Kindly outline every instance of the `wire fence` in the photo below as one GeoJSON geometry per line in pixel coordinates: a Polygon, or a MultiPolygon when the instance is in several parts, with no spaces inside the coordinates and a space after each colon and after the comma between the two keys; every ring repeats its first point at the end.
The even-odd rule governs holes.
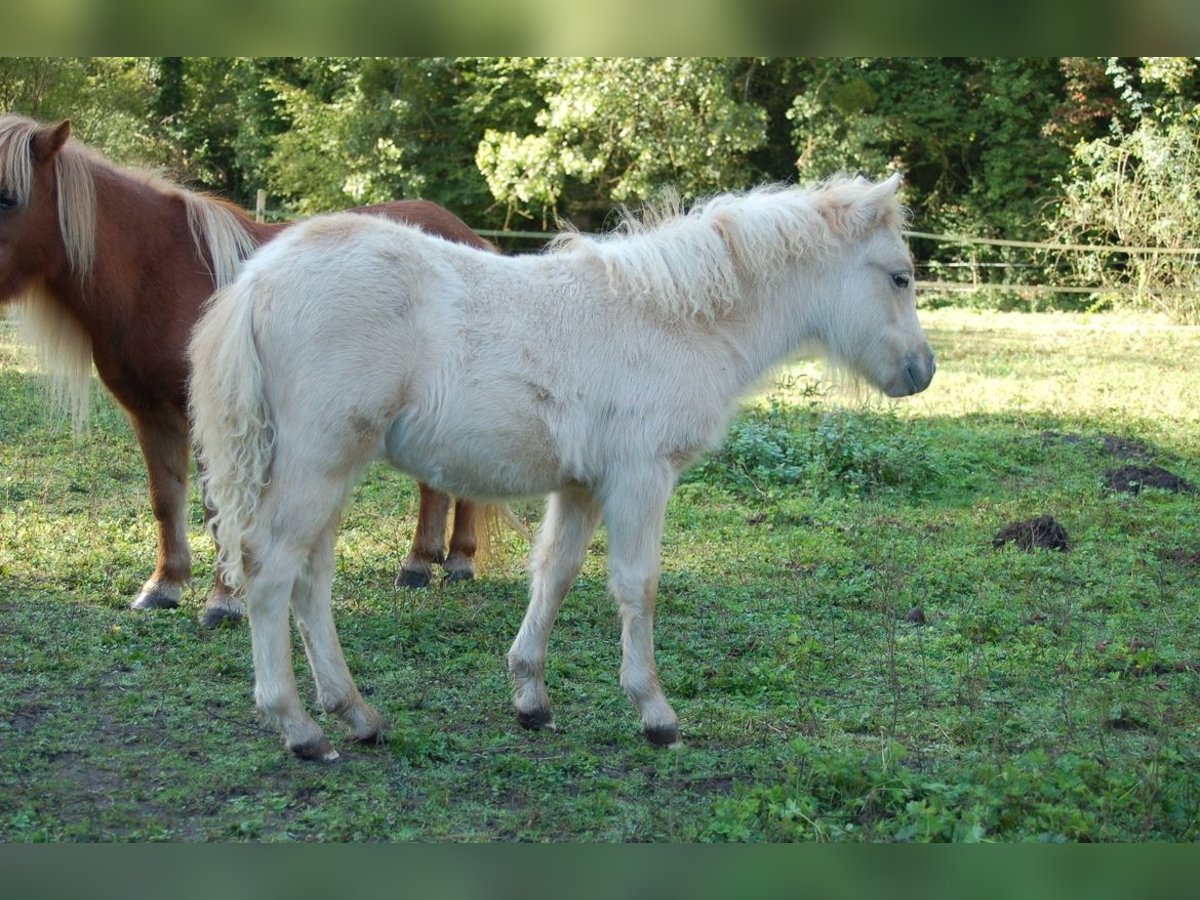
{"type": "MultiPolygon", "coordinates": [[[[1131,297],[1146,293],[1147,285],[1114,283],[1068,284],[990,278],[990,274],[1007,275],[1024,270],[1025,275],[1047,274],[1052,267],[1046,263],[1003,262],[968,260],[947,261],[930,259],[923,264],[925,277],[918,277],[917,287],[926,292],[956,294],[1000,292],[1026,297],[1061,295],[1101,295],[1131,297]],[[970,278],[937,277],[934,273],[970,273],[970,278]]],[[[986,248],[1008,248],[1061,257],[1066,254],[1086,253],[1101,256],[1129,256],[1190,257],[1200,266],[1200,247],[1173,247],[1068,243],[980,237],[967,235],[904,230],[904,237],[939,244],[953,244],[986,248]]],[[[526,230],[472,229],[480,236],[491,240],[547,242],[556,235],[551,232],[526,230]]],[[[1197,291],[1190,288],[1158,285],[1152,288],[1157,296],[1193,296],[1197,291]]],[[[264,194],[260,190],[254,214],[261,222],[266,211],[264,194]]]]}

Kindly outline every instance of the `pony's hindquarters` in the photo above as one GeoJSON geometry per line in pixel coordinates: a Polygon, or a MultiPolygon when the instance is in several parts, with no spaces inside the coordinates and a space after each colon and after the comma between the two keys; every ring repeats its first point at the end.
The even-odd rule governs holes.
{"type": "Polygon", "coordinates": [[[378,444],[353,431],[314,427],[313,415],[333,413],[327,406],[297,410],[296,396],[307,396],[306,383],[318,380],[312,357],[295,351],[306,342],[306,334],[287,327],[289,309],[258,302],[266,286],[250,275],[218,295],[191,340],[193,429],[209,500],[216,509],[211,522],[221,548],[221,560],[233,581],[244,588],[252,633],[258,705],[282,733],[289,749],[304,758],[331,759],[337,755],[299,700],[291,659],[289,608],[296,614],[322,707],[343,717],[357,740],[375,740],[382,731],[382,718],[362,700],[345,663],[330,612],[335,533],[342,506],[355,479],[378,444]],[[281,353],[279,337],[290,334],[299,340],[281,353]]]}

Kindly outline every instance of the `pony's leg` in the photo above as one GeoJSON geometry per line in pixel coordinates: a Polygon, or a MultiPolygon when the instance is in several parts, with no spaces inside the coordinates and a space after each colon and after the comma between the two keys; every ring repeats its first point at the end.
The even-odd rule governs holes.
{"type": "Polygon", "coordinates": [[[447,580],[452,582],[473,579],[475,575],[473,562],[478,548],[477,536],[478,518],[477,513],[480,508],[470,501],[460,499],[455,502],[453,527],[449,545],[449,553],[444,564],[447,580]]]}
{"type": "Polygon", "coordinates": [[[660,563],[661,540],[667,502],[675,479],[665,470],[658,478],[635,479],[618,490],[606,492],[603,504],[604,517],[609,533],[609,588],[619,605],[622,624],[622,649],[621,684],[640,715],[644,734],[656,746],[679,746],[678,719],[660,686],[654,654],[653,631],[660,563]]]}
{"type": "Polygon", "coordinates": [[[382,739],[383,719],[362,697],[348,669],[336,631],[331,608],[331,591],[335,561],[335,545],[337,522],[335,517],[328,525],[313,548],[304,577],[297,580],[292,592],[291,602],[317,688],[318,701],[325,711],[336,714],[346,723],[355,739],[364,742],[376,742],[382,739]]]}
{"type": "Polygon", "coordinates": [[[257,706],[269,721],[279,729],[289,750],[300,758],[327,761],[338,758],[337,752],[325,737],[319,725],[305,712],[298,693],[292,662],[292,646],[289,622],[289,601],[307,563],[298,550],[288,550],[284,541],[276,540],[254,558],[253,565],[257,570],[247,586],[247,606],[251,632],[255,675],[255,697],[257,706]]]}
{"type": "Polygon", "coordinates": [[[345,465],[333,467],[304,458],[313,448],[302,447],[294,453],[287,443],[280,443],[274,461],[274,479],[255,510],[253,531],[246,534],[246,603],[251,626],[256,678],[256,701],[266,717],[280,729],[288,749],[301,759],[332,760],[338,755],[315,721],[305,713],[297,692],[293,668],[288,614],[289,604],[296,613],[322,700],[334,704],[351,694],[361,702],[345,664],[332,622],[331,587],[333,572],[333,541],[340,512],[358,472],[370,457],[368,453],[355,460],[353,447],[342,448],[345,465]]]}
{"type": "Polygon", "coordinates": [[[151,505],[158,527],[159,536],[158,557],[155,569],[131,604],[131,608],[142,610],[177,607],[184,588],[191,575],[191,565],[186,526],[189,447],[186,421],[172,414],[149,417],[130,416],[147,466],[151,505]]]}
{"type": "Polygon", "coordinates": [[[223,567],[219,564],[215,567],[213,587],[206,601],[204,611],[201,618],[201,624],[208,628],[216,628],[227,622],[235,624],[241,620],[245,614],[245,607],[228,581],[223,567]]]}
{"type": "MultiPolygon", "coordinates": [[[[238,623],[245,616],[245,607],[234,591],[226,576],[223,566],[218,563],[214,573],[214,585],[206,601],[204,611],[201,618],[201,624],[208,628],[216,628],[227,622],[238,623]]],[[[206,495],[203,499],[205,521],[210,520],[215,512],[206,495]]]]}
{"type": "Polygon", "coordinates": [[[527,729],[554,729],[545,682],[545,668],[550,632],[564,599],[584,561],[588,544],[599,520],[599,510],[590,495],[580,490],[552,493],[531,554],[531,578],[530,602],[518,634],[508,654],[508,666],[515,682],[514,703],[519,723],[527,729]]]}
{"type": "Polygon", "coordinates": [[[445,557],[445,534],[450,498],[446,495],[429,488],[425,483],[419,483],[420,499],[418,521],[410,553],[402,563],[395,582],[396,587],[417,588],[427,587],[431,581],[434,563],[442,563],[445,557]]]}

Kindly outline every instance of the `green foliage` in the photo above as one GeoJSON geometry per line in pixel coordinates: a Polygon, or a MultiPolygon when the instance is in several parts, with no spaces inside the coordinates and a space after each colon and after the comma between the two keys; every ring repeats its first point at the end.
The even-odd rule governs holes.
{"type": "Polygon", "coordinates": [[[915,426],[888,413],[873,414],[830,408],[814,399],[806,406],[795,406],[775,396],[765,405],[749,408],[734,421],[724,445],[687,476],[687,480],[721,480],[742,494],[776,494],[779,488],[794,486],[814,496],[870,496],[892,489],[916,494],[928,488],[937,475],[928,437],[915,426]]]}
{"type": "MultiPolygon", "coordinates": [[[[899,169],[917,230],[1011,239],[1144,243],[1167,247],[1195,244],[1195,139],[1200,78],[1190,58],[739,58],[347,57],[235,58],[25,58],[0,59],[0,105],[44,119],[70,116],[80,137],[121,163],[147,164],[251,208],[260,189],[268,194],[268,215],[283,218],[406,197],[425,197],[449,207],[476,228],[552,227],[557,216],[584,230],[602,229],[616,204],[637,204],[669,188],[687,198],[779,180],[820,181],[845,170],[877,177],[899,169]]],[[[1134,303],[1192,321],[1196,288],[1187,257],[1143,254],[1135,257],[1056,256],[1015,248],[914,239],[913,250],[925,279],[1004,285],[1080,283],[1134,293],[1134,303]]],[[[1063,293],[1045,302],[1070,308],[1108,301],[1063,293]]],[[[1002,302],[1029,302],[1012,292],[1002,302]]]]}
{"type": "Polygon", "coordinates": [[[489,127],[481,141],[476,159],[494,197],[512,211],[526,216],[539,214],[543,222],[560,211],[560,200],[570,198],[569,216],[587,223],[602,217],[613,204],[647,199],[657,190],[667,185],[690,197],[748,185],[752,175],[745,156],[764,142],[764,111],[735,97],[732,90],[736,62],[711,58],[563,58],[546,61],[535,79],[545,106],[536,116],[537,131],[523,134],[489,127]]]}
{"type": "MultiPolygon", "coordinates": [[[[1183,758],[1167,760],[1166,782],[1147,787],[1133,771],[1069,752],[1053,760],[1041,749],[990,763],[930,775],[899,761],[888,765],[875,756],[824,756],[802,739],[793,746],[801,764],[790,768],[781,784],[755,787],[735,798],[719,802],[703,837],[712,840],[771,841],[835,841],[974,842],[986,841],[1087,842],[1120,840],[1123,834],[1155,839],[1164,835],[1143,832],[1148,791],[1168,822],[1193,813],[1200,790],[1200,773],[1183,758]]],[[[903,756],[904,747],[887,747],[888,756],[903,756]]]]}

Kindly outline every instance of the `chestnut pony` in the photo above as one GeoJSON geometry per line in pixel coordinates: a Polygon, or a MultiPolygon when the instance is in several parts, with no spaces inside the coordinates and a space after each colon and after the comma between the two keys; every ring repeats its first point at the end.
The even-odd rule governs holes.
{"type": "MultiPolygon", "coordinates": [[[[185,190],[145,172],[118,168],[70,136],[69,121],[47,127],[18,115],[0,115],[0,305],[12,304],[25,333],[34,342],[78,428],[86,422],[91,366],[129,416],[147,465],[151,504],[159,529],[158,564],[131,605],[137,609],[176,607],[192,571],[186,530],[189,451],[187,342],[209,295],[232,280],[245,258],[288,226],[257,223],[232,204],[185,190]]],[[[472,578],[477,509],[467,502],[457,502],[449,556],[443,556],[449,498],[421,484],[419,522],[410,553],[403,563],[396,583],[416,587],[429,583],[433,562],[443,562],[449,579],[472,578]]],[[[482,250],[493,249],[456,216],[428,201],[399,201],[353,210],[407,222],[430,234],[482,250]]],[[[219,564],[202,619],[207,626],[241,616],[242,609],[219,564]]]]}

